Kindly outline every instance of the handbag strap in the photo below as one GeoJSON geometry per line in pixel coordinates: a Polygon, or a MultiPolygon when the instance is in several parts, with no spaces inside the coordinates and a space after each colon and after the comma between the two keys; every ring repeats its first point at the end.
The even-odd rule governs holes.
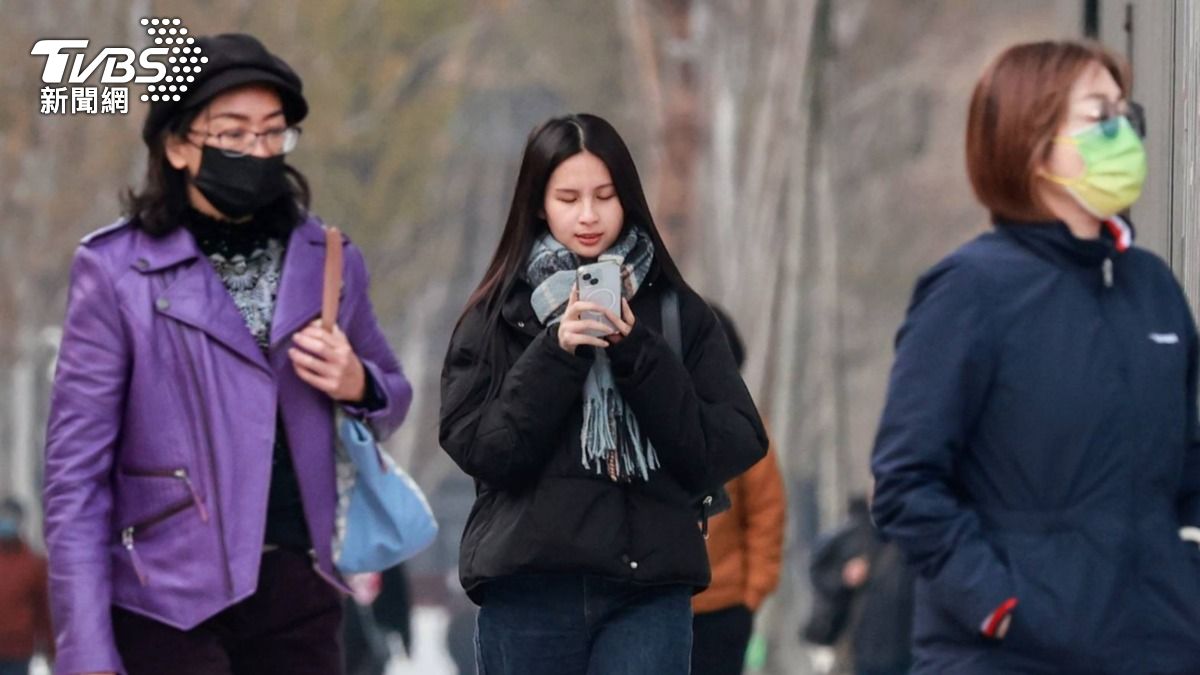
{"type": "Polygon", "coordinates": [[[330,226],[325,228],[325,254],[321,319],[322,327],[328,331],[332,331],[337,319],[339,301],[343,272],[343,254],[342,235],[337,227],[330,226]]]}

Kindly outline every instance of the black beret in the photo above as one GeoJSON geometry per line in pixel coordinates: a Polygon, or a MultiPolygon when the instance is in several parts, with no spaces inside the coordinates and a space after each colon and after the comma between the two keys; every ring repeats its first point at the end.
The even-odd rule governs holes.
{"type": "Polygon", "coordinates": [[[307,114],[308,106],[302,94],[302,81],[286,62],[269,52],[257,38],[246,34],[220,34],[222,35],[197,37],[192,47],[199,47],[199,54],[208,61],[198,64],[199,71],[179,100],[152,102],[143,126],[142,137],[148,145],[180,113],[202,106],[219,94],[242,85],[257,83],[270,85],[277,90],[283,104],[285,118],[289,124],[299,123],[307,114]]]}

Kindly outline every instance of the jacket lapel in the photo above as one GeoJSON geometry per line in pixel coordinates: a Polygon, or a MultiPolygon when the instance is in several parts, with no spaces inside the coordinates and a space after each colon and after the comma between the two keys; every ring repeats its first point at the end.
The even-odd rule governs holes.
{"type": "Polygon", "coordinates": [[[191,234],[181,227],[164,237],[156,239],[144,235],[140,238],[133,267],[141,273],[155,273],[184,263],[166,287],[154,300],[155,311],[199,329],[237,354],[258,366],[270,370],[266,358],[246,326],[245,321],[229,293],[213,268],[201,254],[191,234]]]}
{"type": "Polygon", "coordinates": [[[325,234],[323,229],[314,219],[310,219],[293,230],[286,252],[281,275],[280,287],[272,322],[270,343],[272,353],[295,332],[320,315],[323,279],[325,234]]]}

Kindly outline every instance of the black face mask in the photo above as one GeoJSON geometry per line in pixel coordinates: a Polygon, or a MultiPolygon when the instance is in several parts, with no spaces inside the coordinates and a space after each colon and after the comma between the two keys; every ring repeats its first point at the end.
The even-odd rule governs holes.
{"type": "Polygon", "coordinates": [[[199,171],[192,181],[208,201],[225,216],[236,219],[244,217],[282,197],[289,190],[284,169],[284,154],[264,158],[250,155],[239,157],[229,157],[217,148],[205,145],[202,149],[202,156],[199,171]]]}

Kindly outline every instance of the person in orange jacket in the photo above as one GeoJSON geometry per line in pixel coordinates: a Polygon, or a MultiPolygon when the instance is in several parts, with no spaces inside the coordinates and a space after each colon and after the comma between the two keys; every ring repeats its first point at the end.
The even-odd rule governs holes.
{"type": "MultiPolygon", "coordinates": [[[[734,675],[742,672],[746,651],[752,632],[754,614],[778,583],[781,568],[786,509],[785,491],[772,444],[766,456],[744,473],[725,485],[732,505],[730,509],[709,519],[706,545],[712,574],[711,586],[693,598],[693,632],[692,675],[734,675]]],[[[721,310],[713,307],[724,329],[739,368],[744,360],[744,346],[730,317],[721,310]]]]}

